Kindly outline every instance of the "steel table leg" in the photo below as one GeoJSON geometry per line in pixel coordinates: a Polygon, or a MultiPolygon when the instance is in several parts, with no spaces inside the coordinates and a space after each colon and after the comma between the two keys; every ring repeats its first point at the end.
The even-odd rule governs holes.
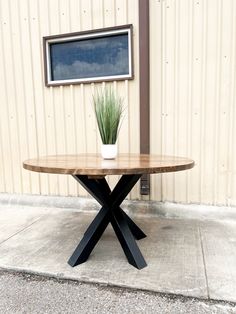
{"type": "Polygon", "coordinates": [[[75,266],[86,261],[105,230],[109,222],[110,222],[114,230],[126,256],[130,264],[131,264],[140,270],[147,265],[135,241],[134,237],[137,239],[141,239],[147,236],[143,232],[120,207],[120,205],[124,199],[142,175],[123,175],[118,182],[113,191],[112,192],[105,178],[101,179],[88,178],[86,175],[72,175],[101,205],[102,207],[86,231],[83,237],[68,262],[71,266],[75,266]]]}

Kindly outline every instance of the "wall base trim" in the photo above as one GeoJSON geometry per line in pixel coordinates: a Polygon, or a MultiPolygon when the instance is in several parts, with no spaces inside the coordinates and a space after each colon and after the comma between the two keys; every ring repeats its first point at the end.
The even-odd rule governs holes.
{"type": "MultiPolygon", "coordinates": [[[[156,216],[162,218],[182,219],[219,220],[227,220],[236,219],[236,207],[216,206],[197,204],[186,204],[166,202],[148,201],[136,200],[138,201],[125,200],[121,207],[132,215],[151,216],[156,216]]],[[[92,198],[63,196],[53,196],[31,195],[8,194],[0,193],[0,208],[8,207],[17,207],[21,208],[26,206],[33,207],[58,208],[71,209],[79,211],[97,211],[101,206],[94,200],[92,198]]]]}

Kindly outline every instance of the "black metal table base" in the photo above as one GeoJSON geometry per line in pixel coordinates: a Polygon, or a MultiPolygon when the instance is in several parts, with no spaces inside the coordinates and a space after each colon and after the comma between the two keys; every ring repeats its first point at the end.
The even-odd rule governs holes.
{"type": "Polygon", "coordinates": [[[112,192],[105,178],[98,178],[89,177],[86,175],[72,175],[102,206],[100,210],[86,231],[82,239],[76,248],[69,260],[68,263],[73,267],[86,261],[105,230],[110,222],[120,243],[129,263],[138,269],[142,269],[147,265],[143,257],[135,240],[138,240],[147,237],[144,233],[131,219],[121,208],[120,205],[136,183],[140,179],[141,175],[123,175],[118,182],[113,191],[112,192]]]}

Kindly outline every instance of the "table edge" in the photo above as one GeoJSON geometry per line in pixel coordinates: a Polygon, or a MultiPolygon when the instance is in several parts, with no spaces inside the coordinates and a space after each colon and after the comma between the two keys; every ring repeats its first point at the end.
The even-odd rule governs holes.
{"type": "Polygon", "coordinates": [[[26,160],[23,164],[24,169],[40,173],[62,174],[79,175],[97,176],[101,175],[104,176],[108,175],[143,174],[149,174],[162,173],[182,171],[192,169],[196,163],[190,159],[188,164],[180,165],[155,167],[149,168],[151,169],[146,168],[126,169],[128,168],[112,169],[107,168],[97,169],[70,169],[46,167],[37,166],[26,164],[26,160]]]}

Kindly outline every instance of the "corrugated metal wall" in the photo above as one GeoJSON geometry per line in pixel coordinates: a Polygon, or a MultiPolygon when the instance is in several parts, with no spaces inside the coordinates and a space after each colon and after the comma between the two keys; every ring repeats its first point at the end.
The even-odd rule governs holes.
{"type": "MultiPolygon", "coordinates": [[[[90,84],[48,88],[44,86],[42,40],[43,36],[128,24],[134,24],[134,51],[138,51],[138,8],[136,0],[21,0],[0,0],[0,99],[0,191],[10,193],[20,193],[69,195],[84,194],[84,190],[78,190],[78,185],[72,177],[31,173],[22,169],[22,160],[44,154],[91,152],[100,151],[100,140],[98,136],[91,102],[94,85],[90,84]]],[[[136,52],[134,56],[135,72],[135,81],[125,81],[113,84],[119,94],[124,96],[126,111],[120,134],[119,152],[139,152],[139,128],[138,56],[136,52]]],[[[132,194],[137,195],[138,187],[132,194]]],[[[110,179],[112,185],[114,180],[110,179]]]]}
{"type": "MultiPolygon", "coordinates": [[[[236,79],[236,0],[150,0],[151,119],[151,153],[189,156],[196,160],[196,167],[191,171],[152,177],[151,199],[155,200],[232,205],[236,205],[236,111],[235,107],[236,79]]],[[[69,195],[85,194],[69,176],[41,175],[23,170],[21,164],[24,159],[46,154],[88,152],[100,151],[100,143],[91,106],[91,95],[94,88],[92,84],[45,88],[43,75],[42,36],[132,23],[134,27],[134,52],[135,80],[114,83],[115,88],[125,96],[126,114],[121,130],[119,145],[120,152],[139,152],[139,119],[138,0],[0,0],[0,192],[69,195]]],[[[138,198],[138,186],[131,197],[138,198]]]]}
{"type": "Polygon", "coordinates": [[[153,177],[152,199],[157,197],[164,200],[188,203],[198,203],[232,205],[236,205],[236,90],[236,0],[172,0],[158,1],[150,0],[151,34],[151,143],[152,153],[158,153],[191,156],[196,162],[196,166],[192,171],[173,174],[163,175],[161,180],[153,177]],[[159,193],[157,196],[155,191],[160,187],[159,193]]]}

